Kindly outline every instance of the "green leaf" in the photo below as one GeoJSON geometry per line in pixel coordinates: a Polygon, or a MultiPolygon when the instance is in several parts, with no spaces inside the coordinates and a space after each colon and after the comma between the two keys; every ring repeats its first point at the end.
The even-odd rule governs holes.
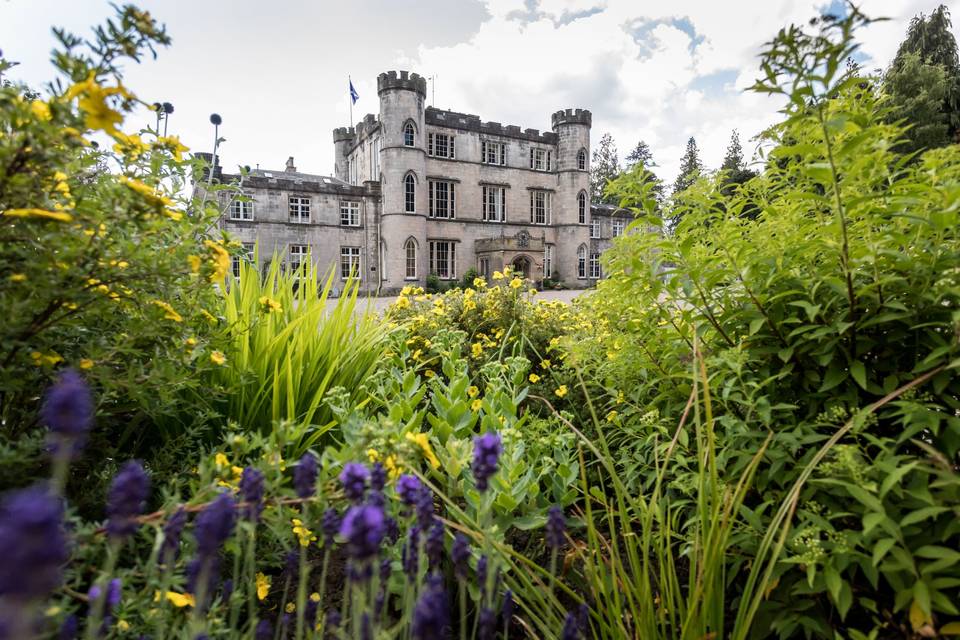
{"type": "Polygon", "coordinates": [[[859,361],[853,361],[850,366],[850,374],[861,388],[867,389],[867,382],[865,366],[859,361]]]}
{"type": "Polygon", "coordinates": [[[892,547],[896,544],[896,540],[893,538],[884,538],[879,540],[874,547],[873,554],[873,565],[877,567],[882,560],[892,547]]]}
{"type": "Polygon", "coordinates": [[[900,526],[904,527],[921,522],[929,518],[934,517],[950,510],[948,507],[932,506],[919,509],[910,513],[901,520],[900,526]]]}
{"type": "Polygon", "coordinates": [[[824,566],[823,574],[827,588],[834,602],[838,601],[840,591],[843,581],[836,569],[831,565],[824,566]]]}

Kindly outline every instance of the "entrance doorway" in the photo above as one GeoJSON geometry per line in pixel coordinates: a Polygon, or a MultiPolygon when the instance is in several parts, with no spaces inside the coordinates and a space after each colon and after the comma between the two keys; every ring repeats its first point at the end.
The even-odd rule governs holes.
{"type": "Polygon", "coordinates": [[[525,256],[519,256],[512,262],[513,270],[516,274],[521,275],[524,279],[528,279],[530,277],[531,267],[531,260],[525,256]]]}

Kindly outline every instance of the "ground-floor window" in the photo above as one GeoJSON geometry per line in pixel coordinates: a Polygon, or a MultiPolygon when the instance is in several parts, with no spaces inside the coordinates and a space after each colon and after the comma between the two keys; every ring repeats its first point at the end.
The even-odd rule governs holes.
{"type": "Polygon", "coordinates": [[[288,269],[292,272],[298,272],[302,263],[306,261],[309,248],[309,246],[304,244],[290,244],[288,251],[288,258],[287,263],[288,269]]]}
{"type": "Polygon", "coordinates": [[[597,279],[601,278],[600,253],[590,253],[590,279],[597,279]]]}
{"type": "Polygon", "coordinates": [[[553,267],[553,245],[546,244],[544,248],[544,278],[547,279],[552,277],[553,267]]]}
{"type": "Polygon", "coordinates": [[[581,245],[577,251],[577,278],[585,279],[587,275],[587,250],[585,246],[581,245]]]}
{"type": "Polygon", "coordinates": [[[341,279],[345,280],[352,277],[356,278],[360,277],[360,259],[361,261],[360,247],[351,247],[347,246],[340,249],[340,265],[341,279]]]}
{"type": "Polygon", "coordinates": [[[430,272],[442,279],[456,279],[456,268],[455,251],[456,243],[452,241],[429,241],[430,263],[430,272]]]}
{"type": "Polygon", "coordinates": [[[413,238],[409,238],[405,244],[405,279],[417,279],[417,249],[416,242],[413,238]]]}
{"type": "Polygon", "coordinates": [[[478,271],[480,275],[486,279],[489,279],[490,275],[490,259],[486,257],[478,258],[478,271]]]}

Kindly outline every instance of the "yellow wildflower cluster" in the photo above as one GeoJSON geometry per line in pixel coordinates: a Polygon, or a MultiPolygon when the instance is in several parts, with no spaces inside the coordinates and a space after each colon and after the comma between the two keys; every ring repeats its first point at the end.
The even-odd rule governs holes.
{"type": "Polygon", "coordinates": [[[210,251],[210,259],[213,269],[209,277],[210,282],[223,282],[230,268],[230,255],[222,243],[209,240],[205,240],[204,244],[210,251]]]}
{"type": "Polygon", "coordinates": [[[282,312],[283,310],[282,304],[268,296],[261,296],[258,301],[263,311],[267,313],[282,312]]]}
{"type": "Polygon", "coordinates": [[[371,448],[367,450],[367,455],[371,464],[380,461],[386,471],[390,480],[396,480],[401,474],[404,468],[398,462],[395,454],[389,454],[384,459],[376,449],[371,448]]]}
{"type": "Polygon", "coordinates": [[[300,545],[305,548],[309,546],[311,542],[317,541],[317,536],[312,533],[309,529],[304,526],[303,522],[299,519],[294,518],[292,521],[292,531],[297,537],[300,545]]]}
{"type": "Polygon", "coordinates": [[[416,433],[412,433],[408,432],[404,438],[409,441],[418,446],[424,457],[433,469],[439,469],[440,463],[435,454],[429,442],[429,436],[425,433],[420,432],[416,433]]]}
{"type": "Polygon", "coordinates": [[[152,303],[164,311],[164,317],[175,322],[182,322],[183,320],[182,316],[168,303],[161,300],[153,300],[152,303]]]}

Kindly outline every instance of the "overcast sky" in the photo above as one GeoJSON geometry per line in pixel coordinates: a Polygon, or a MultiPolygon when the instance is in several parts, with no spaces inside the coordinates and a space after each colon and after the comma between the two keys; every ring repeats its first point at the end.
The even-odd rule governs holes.
{"type": "MultiPolygon", "coordinates": [[[[784,24],[804,22],[830,6],[823,0],[416,0],[273,1],[145,0],[139,4],[166,25],[174,43],[155,59],[126,67],[126,85],[146,102],[168,101],[176,107],[169,126],[195,151],[209,151],[213,137],[208,115],[214,111],[222,115],[222,164],[230,169],[242,164],[280,169],[292,154],[300,171],[325,174],[333,171],[332,129],[349,123],[347,77],[351,75],[360,98],[353,111],[354,121],[377,111],[376,74],[402,68],[435,77],[435,105],[526,128],[549,129],[552,111],[578,106],[593,111],[593,145],[605,131],[613,134],[622,160],[641,138],[650,144],[662,178],[673,180],[688,136],[695,136],[708,169],[719,166],[732,129],[739,129],[748,156],[755,146],[747,141],[777,117],[778,101],[742,91],[757,75],[757,52],[784,24]]],[[[57,25],[82,35],[113,12],[106,0],[0,0],[0,47],[7,59],[21,62],[6,75],[39,88],[53,77],[51,25],[57,25]]],[[[859,34],[867,68],[886,67],[914,14],[934,10],[938,0],[864,0],[859,4],[866,15],[890,17],[859,34]]],[[[153,117],[144,111],[127,128],[145,126],[153,117]]],[[[945,3],[955,10],[960,0],[945,3]]]]}

